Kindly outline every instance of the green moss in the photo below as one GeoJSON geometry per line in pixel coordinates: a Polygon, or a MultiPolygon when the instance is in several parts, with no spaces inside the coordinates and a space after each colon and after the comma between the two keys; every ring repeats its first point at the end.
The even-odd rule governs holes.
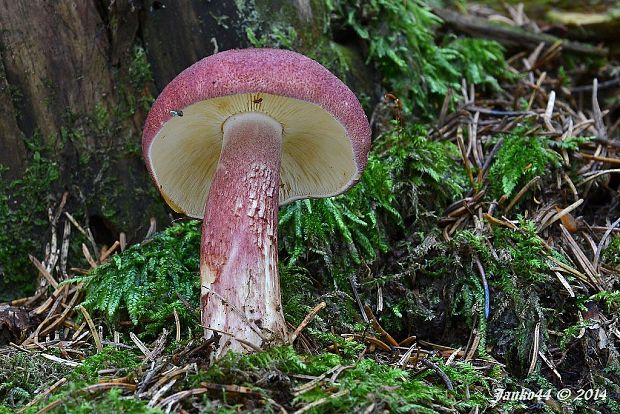
{"type": "Polygon", "coordinates": [[[199,284],[199,261],[200,227],[198,221],[188,221],[171,227],[140,245],[133,245],[121,254],[113,256],[110,261],[94,270],[89,275],[72,279],[70,283],[85,282],[86,293],[83,305],[91,310],[100,312],[111,321],[116,321],[120,316],[127,317],[136,325],[141,324],[144,333],[153,335],[159,333],[164,325],[170,327],[174,325],[173,312],[176,308],[183,326],[196,326],[196,315],[190,313],[177,295],[182,296],[197,306],[200,291],[199,284]]]}
{"type": "Polygon", "coordinates": [[[515,191],[536,176],[544,176],[549,166],[559,164],[559,158],[557,154],[549,149],[549,143],[547,139],[540,137],[526,135],[526,127],[519,127],[509,133],[500,135],[504,141],[489,172],[489,180],[494,196],[499,199],[502,195],[510,197],[515,191]]]}
{"type": "Polygon", "coordinates": [[[107,414],[120,413],[137,413],[159,414],[161,410],[147,407],[147,402],[133,397],[129,398],[122,396],[122,389],[112,389],[99,394],[85,393],[83,389],[102,380],[98,372],[105,369],[120,369],[115,373],[119,376],[124,375],[132,376],[134,372],[141,364],[141,359],[131,351],[105,347],[102,351],[87,358],[67,376],[68,382],[59,388],[54,394],[47,398],[42,399],[38,404],[27,410],[25,414],[33,414],[54,401],[61,399],[62,403],[48,412],[60,414],[91,413],[95,412],[107,414]]]}
{"type": "MultiPolygon", "coordinates": [[[[425,413],[436,413],[439,406],[454,408],[461,412],[486,403],[491,399],[489,379],[465,362],[446,367],[439,359],[435,361],[454,383],[455,391],[448,392],[443,382],[436,377],[434,371],[425,371],[416,375],[409,371],[381,364],[367,357],[357,361],[356,357],[360,350],[358,343],[356,350],[347,356],[330,353],[324,353],[314,356],[297,354],[291,347],[274,348],[268,351],[247,355],[230,354],[208,370],[189,377],[187,386],[194,387],[202,381],[248,386],[266,397],[280,398],[280,403],[293,407],[322,400],[323,404],[309,411],[313,413],[361,412],[371,404],[394,413],[416,412],[425,413]],[[335,382],[328,381],[292,398],[291,389],[296,384],[282,383],[277,390],[268,386],[261,387],[252,382],[253,378],[269,378],[269,372],[278,372],[282,375],[304,375],[321,376],[337,366],[345,366],[335,382]],[[281,401],[285,395],[293,400],[281,401]],[[340,392],[338,399],[330,397],[340,392]],[[240,377],[239,372],[245,373],[240,377]]],[[[226,395],[220,395],[220,400],[227,402],[226,395]]],[[[349,340],[347,346],[353,345],[349,340]]]]}
{"type": "Polygon", "coordinates": [[[614,290],[612,291],[602,291],[590,297],[590,300],[596,300],[600,301],[604,304],[604,308],[609,312],[613,314],[619,310],[620,310],[620,290],[614,290]]]}
{"type": "Polygon", "coordinates": [[[130,77],[130,81],[133,86],[138,89],[143,88],[145,84],[153,81],[152,70],[147,58],[145,49],[139,45],[134,45],[133,51],[130,64],[128,69],[128,73],[130,77]]]}
{"type": "Polygon", "coordinates": [[[386,89],[398,96],[404,104],[404,112],[421,117],[434,117],[449,89],[459,90],[463,75],[469,83],[497,88],[499,79],[513,79],[506,66],[502,48],[498,43],[484,40],[437,39],[435,33],[441,21],[423,1],[403,1],[379,0],[360,3],[355,0],[325,0],[331,17],[330,26],[336,30],[353,30],[368,47],[368,62],[374,65],[381,75],[386,89]]]}
{"type": "Polygon", "coordinates": [[[520,230],[516,231],[503,228],[498,228],[495,233],[495,248],[500,251],[504,260],[500,260],[496,275],[502,277],[518,277],[520,284],[544,283],[549,281],[551,273],[547,258],[547,253],[543,241],[537,234],[536,223],[530,220],[526,220],[520,216],[520,230]]]}
{"type": "Polygon", "coordinates": [[[101,414],[116,414],[120,413],[127,414],[163,414],[163,411],[157,408],[147,407],[148,401],[141,400],[133,397],[123,397],[121,389],[111,389],[93,397],[81,394],[77,396],[69,398],[60,406],[55,408],[49,412],[53,414],[90,414],[94,413],[101,414]]]}
{"type": "Polygon", "coordinates": [[[130,371],[140,366],[141,361],[137,354],[127,350],[120,350],[110,347],[104,347],[101,351],[85,359],[82,364],[74,369],[68,377],[74,385],[83,382],[81,385],[91,384],[97,382],[99,376],[98,372],[105,369],[121,368],[126,371],[130,371]]]}
{"type": "Polygon", "coordinates": [[[605,264],[616,267],[620,266],[620,237],[615,237],[607,247],[603,251],[602,257],[605,264]]]}
{"type": "Polygon", "coordinates": [[[70,372],[70,368],[62,364],[52,362],[40,356],[35,354],[18,351],[16,352],[0,355],[0,413],[2,412],[1,407],[4,406],[12,409],[9,412],[13,413],[15,408],[24,405],[32,400],[38,393],[47,388],[70,372]]]}
{"type": "Polygon", "coordinates": [[[284,208],[280,217],[281,253],[287,264],[306,267],[315,275],[322,275],[323,282],[331,284],[342,290],[349,291],[350,281],[364,263],[370,264],[379,260],[380,255],[388,251],[388,239],[402,231],[403,218],[409,221],[414,220],[421,210],[431,209],[436,210],[461,194],[464,188],[465,178],[462,168],[458,166],[456,148],[453,144],[428,140],[422,127],[414,126],[409,128],[397,127],[377,139],[372,150],[364,173],[359,183],[341,196],[327,199],[298,201],[284,208]],[[317,267],[317,259],[321,259],[323,266],[317,267]]]}
{"type": "Polygon", "coordinates": [[[314,289],[312,282],[306,269],[292,266],[287,266],[280,262],[279,269],[280,283],[281,289],[283,308],[287,320],[294,325],[298,326],[310,311],[316,302],[314,289]]]}
{"type": "Polygon", "coordinates": [[[128,72],[129,82],[133,89],[132,91],[122,91],[121,95],[124,100],[124,105],[119,106],[117,116],[123,117],[122,113],[125,112],[132,115],[140,110],[147,112],[155,100],[148,90],[148,86],[153,82],[153,78],[152,69],[148,60],[145,49],[139,45],[134,45],[133,51],[130,64],[128,68],[128,72]]]}
{"type": "Polygon", "coordinates": [[[566,350],[568,345],[579,336],[582,329],[592,327],[596,322],[589,320],[584,321],[580,321],[574,324],[569,326],[563,330],[561,339],[559,343],[559,349],[566,350]]]}
{"type": "Polygon", "coordinates": [[[401,219],[395,207],[395,199],[387,166],[377,159],[370,159],[360,183],[341,196],[333,198],[298,201],[283,208],[280,218],[281,252],[288,265],[302,265],[306,267],[319,257],[329,272],[328,276],[342,289],[349,285],[349,279],[361,263],[375,260],[379,254],[387,251],[385,223],[378,220],[382,215],[397,225],[401,219]]]}
{"type": "Polygon", "coordinates": [[[392,129],[386,132],[375,141],[371,157],[379,160],[390,169],[390,179],[394,182],[393,193],[398,194],[398,210],[403,217],[416,216],[419,206],[432,211],[437,211],[443,208],[450,202],[458,198],[463,194],[467,181],[464,170],[460,164],[458,148],[450,142],[430,140],[425,127],[420,124],[415,124],[403,127],[395,124],[392,129]]]}
{"type": "MultiPolygon", "coordinates": [[[[0,180],[0,243],[0,301],[8,300],[18,295],[27,295],[33,292],[32,281],[36,272],[28,258],[28,254],[41,254],[44,240],[47,236],[48,219],[47,210],[52,202],[50,195],[55,184],[60,179],[60,169],[56,162],[52,161],[49,157],[50,149],[43,146],[40,136],[36,134],[26,142],[28,150],[32,155],[32,161],[24,172],[22,177],[9,183],[0,180]]],[[[0,165],[0,179],[4,168],[0,165]]]]}

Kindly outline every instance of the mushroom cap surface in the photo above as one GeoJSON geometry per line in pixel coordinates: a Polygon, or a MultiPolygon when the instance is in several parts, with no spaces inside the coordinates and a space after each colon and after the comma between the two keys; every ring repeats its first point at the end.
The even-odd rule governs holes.
{"type": "Polygon", "coordinates": [[[142,140],[143,152],[147,167],[160,192],[173,209],[193,217],[202,218],[207,197],[220,156],[223,134],[222,126],[229,117],[245,112],[261,112],[271,117],[282,125],[282,156],[280,174],[281,178],[279,203],[284,204],[298,199],[328,197],[342,193],[358,181],[366,164],[370,145],[371,131],[366,115],[354,94],[342,81],[317,62],[298,53],[280,49],[243,49],[221,52],[204,58],[182,72],[166,86],[154,103],[147,117],[142,140]]]}

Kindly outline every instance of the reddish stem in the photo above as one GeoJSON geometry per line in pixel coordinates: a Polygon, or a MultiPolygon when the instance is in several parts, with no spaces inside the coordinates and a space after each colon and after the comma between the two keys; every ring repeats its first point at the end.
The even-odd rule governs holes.
{"type": "Polygon", "coordinates": [[[221,155],[206,204],[202,232],[201,255],[201,287],[202,321],[207,339],[219,331],[222,335],[213,358],[219,358],[229,350],[245,352],[250,344],[258,348],[270,343],[284,342],[287,331],[281,305],[278,271],[277,240],[282,126],[271,117],[258,113],[244,113],[230,118],[224,123],[221,155]]]}

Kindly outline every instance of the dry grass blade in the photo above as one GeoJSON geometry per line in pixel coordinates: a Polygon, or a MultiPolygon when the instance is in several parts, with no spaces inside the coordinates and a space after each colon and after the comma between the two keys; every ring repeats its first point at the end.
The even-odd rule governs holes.
{"type": "Polygon", "coordinates": [[[350,277],[350,283],[355,299],[360,311],[365,323],[369,323],[370,321],[364,310],[364,306],[360,297],[358,290],[358,283],[357,283],[355,275],[350,277]]]}
{"type": "Polygon", "coordinates": [[[507,214],[521,199],[530,189],[538,183],[540,182],[541,178],[540,176],[536,176],[530,180],[515,196],[506,208],[504,212],[507,214]]]}
{"type": "Polygon", "coordinates": [[[416,345],[414,342],[401,357],[397,363],[397,365],[401,367],[405,367],[409,362],[412,354],[415,349],[416,351],[416,345]]]}
{"type": "Polygon", "coordinates": [[[179,403],[182,400],[192,396],[199,395],[209,392],[208,388],[203,387],[201,388],[196,388],[188,390],[181,391],[171,395],[160,401],[157,405],[159,407],[166,407],[169,409],[175,404],[179,403]]]}
{"type": "Polygon", "coordinates": [[[92,336],[94,340],[97,351],[100,352],[103,348],[99,334],[89,313],[81,304],[78,308],[83,315],[90,329],[92,336]]]}
{"type": "Polygon", "coordinates": [[[605,244],[608,238],[611,234],[614,228],[615,229],[620,223],[620,218],[618,218],[608,229],[604,234],[599,243],[596,249],[596,250],[593,262],[593,267],[594,269],[598,269],[599,259],[600,261],[600,255],[605,244]]]}
{"type": "Polygon", "coordinates": [[[191,371],[196,371],[197,369],[195,364],[189,364],[181,368],[174,368],[168,371],[163,373],[161,378],[150,388],[153,389],[157,389],[161,387],[166,383],[173,379],[185,374],[191,371]]]}
{"type": "Polygon", "coordinates": [[[327,306],[326,302],[321,302],[313,308],[296,329],[289,339],[289,342],[292,343],[296,340],[298,336],[309,323],[311,323],[318,313],[327,306]]]}
{"type": "Polygon", "coordinates": [[[543,223],[539,226],[538,233],[551,225],[556,221],[560,219],[573,211],[581,205],[584,201],[584,199],[580,199],[558,212],[554,215],[547,221],[543,223]]]}
{"type": "Polygon", "coordinates": [[[597,273],[593,265],[587,257],[571,235],[563,225],[560,226],[564,240],[567,242],[572,251],[573,255],[592,283],[600,292],[603,288],[597,280],[596,275],[597,273]]]}
{"type": "Polygon", "coordinates": [[[56,400],[50,403],[46,406],[36,412],[35,414],[43,414],[50,411],[59,406],[64,403],[63,402],[63,401],[59,399],[60,400],[56,400]]]}
{"type": "Polygon", "coordinates": [[[445,364],[447,366],[451,365],[459,355],[460,351],[461,353],[461,348],[459,348],[453,351],[449,356],[446,361],[445,364]]]}
{"type": "Polygon", "coordinates": [[[539,356],[552,371],[561,383],[562,381],[562,377],[556,368],[552,361],[545,356],[542,351],[539,351],[538,354],[539,356]]]}
{"type": "Polygon", "coordinates": [[[109,257],[116,249],[120,247],[120,243],[119,241],[115,241],[114,243],[109,249],[102,251],[100,258],[100,262],[102,263],[106,261],[109,257]]]}
{"type": "Polygon", "coordinates": [[[69,247],[70,243],[71,225],[69,221],[65,220],[64,224],[62,246],[61,244],[60,263],[60,271],[62,279],[67,279],[67,269],[66,271],[67,266],[69,247]]]}
{"type": "Polygon", "coordinates": [[[536,366],[539,351],[540,337],[540,322],[537,322],[534,330],[533,341],[533,348],[531,356],[531,360],[527,375],[530,375],[534,370],[536,366]]]}
{"type": "Polygon", "coordinates": [[[148,240],[152,238],[156,231],[157,226],[156,225],[156,221],[155,217],[151,217],[150,220],[150,225],[146,235],[145,236],[144,240],[148,240]]]}
{"type": "Polygon", "coordinates": [[[577,186],[581,186],[589,183],[589,182],[594,180],[604,175],[611,174],[615,174],[620,173],[620,169],[609,169],[607,170],[596,171],[587,175],[582,181],[577,184],[577,186]]]}
{"type": "Polygon", "coordinates": [[[393,349],[389,345],[373,336],[368,335],[354,334],[342,334],[341,337],[364,342],[362,343],[367,343],[375,347],[390,353],[393,349]]]}
{"type": "Polygon", "coordinates": [[[475,182],[471,166],[464,143],[462,129],[459,127],[457,130],[457,141],[463,162],[471,187],[475,189],[475,182]]]}
{"type": "Polygon", "coordinates": [[[339,398],[349,394],[350,390],[343,390],[331,395],[312,402],[312,403],[308,404],[300,409],[293,412],[293,414],[301,414],[311,410],[322,405],[326,403],[330,400],[339,398]]]}
{"type": "Polygon", "coordinates": [[[601,156],[597,156],[581,152],[577,153],[582,157],[586,159],[596,161],[600,161],[605,163],[612,164],[620,165],[620,159],[618,158],[613,158],[601,156]]]}
{"type": "Polygon", "coordinates": [[[135,391],[136,385],[134,384],[118,382],[102,382],[104,383],[99,383],[91,385],[81,389],[80,392],[85,392],[91,394],[109,390],[115,388],[120,388],[129,391],[135,391]]]}
{"type": "Polygon", "coordinates": [[[439,366],[428,359],[424,359],[420,360],[420,363],[434,370],[442,380],[445,384],[447,389],[450,391],[454,390],[454,387],[451,380],[439,366]]]}
{"type": "Polygon", "coordinates": [[[592,106],[594,123],[597,131],[598,137],[604,140],[607,140],[607,130],[604,123],[602,113],[599,105],[598,98],[598,79],[594,77],[593,81],[592,92],[592,106]]]}
{"type": "Polygon", "coordinates": [[[181,332],[180,319],[177,310],[175,309],[177,308],[173,309],[173,314],[175,321],[175,340],[177,343],[181,341],[181,332]]]}
{"type": "Polygon", "coordinates": [[[82,252],[85,258],[91,267],[91,268],[95,268],[98,266],[95,260],[92,256],[87,246],[83,243],[82,246],[82,252]]]}
{"type": "Polygon", "coordinates": [[[496,218],[491,215],[487,213],[487,214],[482,215],[484,219],[491,224],[496,225],[514,230],[516,229],[516,226],[512,223],[504,218],[500,219],[496,218]]]}
{"type": "Polygon", "coordinates": [[[313,379],[309,382],[297,387],[293,388],[292,391],[295,396],[298,396],[312,389],[318,385],[323,381],[327,379],[327,377],[340,370],[343,366],[339,364],[335,366],[331,369],[319,376],[313,379]]]}
{"type": "Polygon", "coordinates": [[[161,397],[167,393],[177,381],[176,379],[172,379],[160,388],[155,391],[147,406],[151,408],[155,406],[161,397]]]}
{"type": "Polygon", "coordinates": [[[381,326],[376,317],[369,306],[365,305],[364,309],[372,324],[374,329],[376,329],[386,340],[391,346],[399,346],[398,342],[381,326]]]}
{"type": "Polygon", "coordinates": [[[64,212],[65,215],[69,220],[76,228],[81,233],[86,237],[93,248],[96,252],[96,243],[90,231],[89,230],[85,230],[75,219],[69,212],[64,212]]]}
{"type": "Polygon", "coordinates": [[[33,256],[32,255],[28,255],[28,256],[30,260],[35,266],[39,271],[39,272],[47,281],[54,289],[58,288],[58,283],[53,277],[50,273],[40,261],[33,256]]]}
{"type": "Polygon", "coordinates": [[[35,405],[45,397],[49,395],[59,388],[67,382],[67,378],[63,377],[57,381],[51,386],[37,395],[36,397],[23,407],[16,412],[20,414],[27,410],[31,406],[35,405]]]}
{"type": "Polygon", "coordinates": [[[575,298],[575,294],[572,288],[568,282],[563,276],[562,274],[557,271],[554,271],[554,273],[560,282],[564,287],[567,291],[571,297],[575,298]]]}
{"type": "Polygon", "coordinates": [[[146,361],[155,360],[163,351],[165,349],[167,337],[169,333],[167,329],[163,328],[162,332],[158,338],[155,342],[153,349],[147,356],[146,361]]]}
{"type": "Polygon", "coordinates": [[[543,121],[549,132],[556,132],[551,122],[551,118],[553,114],[553,111],[555,103],[555,98],[556,96],[555,91],[551,91],[549,95],[549,97],[546,109],[544,114],[543,115],[543,121]]]}
{"type": "Polygon", "coordinates": [[[41,331],[41,335],[45,335],[53,330],[57,326],[66,320],[66,319],[73,310],[73,308],[78,299],[81,295],[79,288],[82,286],[80,284],[68,304],[64,305],[66,306],[64,310],[61,314],[59,318],[58,318],[50,325],[41,331]]]}
{"type": "Polygon", "coordinates": [[[477,329],[473,329],[471,334],[469,343],[466,349],[465,356],[464,360],[467,361],[471,360],[475,354],[477,350],[480,343],[481,336],[477,329]]]}
{"type": "Polygon", "coordinates": [[[151,352],[141,340],[132,332],[129,333],[130,338],[138,348],[144,355],[146,357],[150,357],[148,356],[152,353],[151,352]]]}
{"type": "Polygon", "coordinates": [[[558,266],[558,270],[562,270],[566,272],[571,274],[584,283],[593,288],[596,288],[594,284],[587,278],[587,276],[570,266],[558,260],[552,256],[547,256],[547,259],[551,260],[558,266]]]}
{"type": "Polygon", "coordinates": [[[80,366],[83,364],[81,363],[64,359],[56,356],[43,353],[41,353],[40,356],[51,361],[65,365],[71,367],[75,367],[80,366]]]}

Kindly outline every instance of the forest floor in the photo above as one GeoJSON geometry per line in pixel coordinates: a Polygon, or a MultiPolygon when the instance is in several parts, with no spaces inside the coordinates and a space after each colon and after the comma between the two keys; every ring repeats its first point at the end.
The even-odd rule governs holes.
{"type": "MultiPolygon", "coordinates": [[[[143,242],[128,246],[122,238],[112,246],[100,246],[61,203],[50,210],[50,241],[45,259],[30,258],[40,274],[40,287],[33,296],[0,305],[0,413],[310,412],[531,413],[620,413],[620,117],[620,49],[605,40],[609,29],[534,22],[518,6],[496,11],[480,6],[470,8],[467,15],[445,10],[434,10],[445,22],[435,26],[444,43],[430,39],[436,53],[460,53],[464,62],[456,83],[440,84],[443,72],[417,67],[416,76],[393,69],[383,72],[385,96],[370,109],[374,140],[366,175],[354,190],[331,201],[298,202],[280,211],[280,269],[285,316],[295,334],[291,343],[247,355],[230,354],[213,365],[209,361],[210,344],[202,339],[198,307],[198,270],[199,222],[183,220],[158,234],[153,223],[143,242]],[[422,92],[402,86],[417,81],[440,98],[432,116],[413,116],[422,92]],[[449,43],[464,33],[491,40],[487,43],[449,43]],[[81,266],[71,267],[69,252],[81,251],[81,266]]],[[[387,53],[371,62],[376,65],[408,63],[406,55],[389,57],[387,53]]],[[[351,26],[373,38],[372,26],[351,26]]],[[[417,6],[405,6],[405,13],[422,13],[417,6]]]]}

